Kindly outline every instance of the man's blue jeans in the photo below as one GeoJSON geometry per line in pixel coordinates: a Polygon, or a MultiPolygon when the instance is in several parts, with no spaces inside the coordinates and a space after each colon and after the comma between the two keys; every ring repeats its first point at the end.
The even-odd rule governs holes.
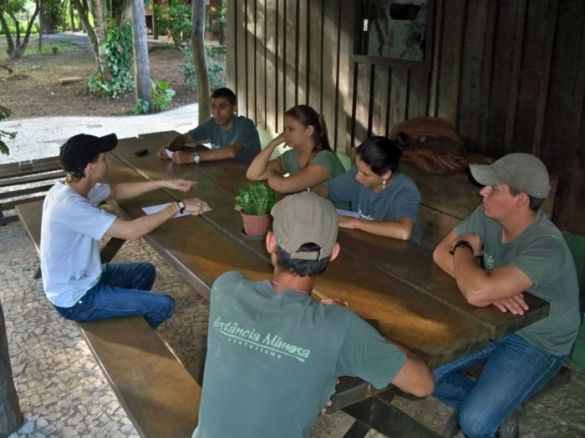
{"type": "Polygon", "coordinates": [[[434,370],[436,381],[435,396],[445,403],[458,409],[458,423],[466,437],[491,437],[495,435],[506,416],[527,400],[553,377],[566,361],[567,356],[556,356],[546,352],[530,343],[518,335],[513,334],[492,343],[476,351],[434,370]],[[478,379],[474,380],[465,374],[473,365],[486,361],[478,379]]]}
{"type": "Polygon", "coordinates": [[[109,263],[103,265],[103,273],[98,283],[90,289],[86,293],[75,305],[69,308],[55,307],[63,317],[77,321],[88,321],[127,316],[143,316],[151,327],[155,328],[172,315],[175,307],[174,299],[168,295],[149,292],[153,285],[156,274],[154,265],[147,263],[135,263],[113,264],[109,263]]]}

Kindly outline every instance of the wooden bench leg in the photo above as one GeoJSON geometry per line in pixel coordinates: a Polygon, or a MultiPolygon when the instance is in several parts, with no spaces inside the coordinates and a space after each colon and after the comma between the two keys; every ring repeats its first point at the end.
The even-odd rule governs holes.
{"type": "Polygon", "coordinates": [[[100,255],[102,263],[106,263],[111,261],[115,256],[125,242],[125,240],[116,238],[111,238],[107,243],[102,249],[100,255]]]}

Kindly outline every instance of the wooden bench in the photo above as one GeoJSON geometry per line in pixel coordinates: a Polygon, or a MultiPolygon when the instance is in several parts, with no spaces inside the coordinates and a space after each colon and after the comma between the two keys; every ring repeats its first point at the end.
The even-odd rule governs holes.
{"type": "MultiPolygon", "coordinates": [[[[142,317],[130,317],[91,322],[78,323],[81,332],[115,392],[118,398],[140,435],[147,437],[190,437],[197,423],[201,388],[142,317]]],[[[41,200],[16,206],[16,211],[19,218],[38,251],[40,247],[40,240],[42,205],[41,200]]],[[[106,257],[113,257],[112,248],[120,246],[122,241],[118,241],[111,247],[106,257]]]]}
{"type": "Polygon", "coordinates": [[[42,199],[53,184],[53,181],[64,176],[64,172],[61,168],[59,157],[51,157],[35,160],[25,161],[0,165],[0,188],[2,191],[0,194],[0,225],[18,220],[18,216],[4,216],[4,211],[11,210],[17,205],[35,200],[42,199]]]}

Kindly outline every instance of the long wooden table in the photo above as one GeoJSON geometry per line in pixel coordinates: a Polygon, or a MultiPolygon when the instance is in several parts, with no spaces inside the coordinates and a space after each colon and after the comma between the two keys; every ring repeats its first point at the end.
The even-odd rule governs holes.
{"type": "MultiPolygon", "coordinates": [[[[432,367],[438,366],[542,318],[548,314],[548,303],[528,295],[530,311],[521,317],[501,312],[494,307],[476,308],[467,304],[457,289],[454,280],[434,265],[430,251],[410,243],[377,237],[362,232],[342,229],[338,235],[342,249],[339,257],[316,282],[315,296],[337,298],[346,301],[355,312],[372,323],[383,336],[410,349],[425,360],[432,367]]],[[[121,140],[110,156],[110,182],[178,177],[196,180],[197,186],[188,194],[160,190],[119,204],[123,214],[131,218],[143,215],[141,207],[193,196],[202,197],[214,210],[200,217],[184,217],[170,221],[146,237],[147,241],[187,279],[206,293],[219,275],[229,270],[237,270],[254,280],[265,279],[270,275],[271,267],[263,242],[246,238],[241,232],[242,225],[240,216],[233,208],[233,200],[238,186],[248,183],[245,178],[245,167],[228,161],[187,165],[178,165],[158,159],[157,150],[177,134],[169,131],[121,140]],[[138,149],[148,149],[148,155],[139,157],[134,154],[138,149]]],[[[373,393],[373,389],[366,384],[351,387],[337,396],[337,406],[344,406],[373,393]]]]}

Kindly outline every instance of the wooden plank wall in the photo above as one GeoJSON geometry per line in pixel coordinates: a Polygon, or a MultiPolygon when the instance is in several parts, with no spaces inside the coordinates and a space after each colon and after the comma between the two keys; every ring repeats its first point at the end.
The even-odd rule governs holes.
{"type": "Polygon", "coordinates": [[[497,158],[509,152],[530,152],[539,156],[559,179],[554,219],[561,228],[585,234],[585,133],[585,1],[578,0],[431,0],[429,15],[432,27],[424,63],[405,62],[354,55],[360,26],[360,0],[230,0],[228,4],[228,22],[232,29],[228,61],[228,79],[238,95],[240,112],[253,118],[263,127],[276,132],[282,130],[282,112],[296,103],[309,103],[325,115],[333,146],[348,151],[370,135],[386,135],[391,127],[404,119],[424,115],[446,118],[454,123],[465,140],[468,150],[497,158]]]}
{"type": "Polygon", "coordinates": [[[352,7],[335,0],[227,0],[228,44],[228,85],[237,93],[239,113],[252,118],[259,126],[272,132],[280,132],[283,127],[283,113],[295,104],[309,104],[324,115],[328,127],[331,145],[345,151],[351,108],[351,82],[349,53],[353,44],[353,18],[352,7]]]}

